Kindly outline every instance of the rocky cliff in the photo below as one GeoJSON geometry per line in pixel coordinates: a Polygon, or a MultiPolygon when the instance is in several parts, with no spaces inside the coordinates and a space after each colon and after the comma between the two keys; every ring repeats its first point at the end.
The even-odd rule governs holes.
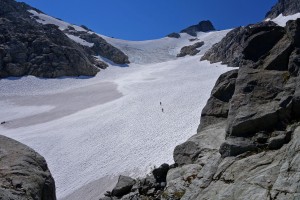
{"type": "MultiPolygon", "coordinates": [[[[162,195],[162,199],[238,199],[287,200],[300,198],[300,162],[298,153],[300,148],[299,98],[300,80],[300,19],[293,21],[289,21],[286,28],[278,27],[273,24],[265,23],[238,29],[237,33],[244,32],[238,36],[238,41],[241,37],[242,45],[237,50],[240,68],[226,73],[219,78],[205,107],[202,112],[200,125],[197,133],[186,142],[176,147],[174,151],[174,160],[180,166],[169,171],[167,177],[167,186],[162,195]]],[[[236,55],[233,48],[229,55],[236,55]]],[[[233,45],[227,37],[228,44],[233,45]]],[[[227,57],[221,57],[221,61],[227,57]]]]}
{"type": "Polygon", "coordinates": [[[77,76],[82,75],[93,76],[102,68],[106,68],[107,64],[94,58],[99,55],[112,60],[117,63],[128,63],[128,57],[122,52],[109,44],[103,39],[97,35],[93,34],[88,34],[88,30],[85,32],[76,32],[74,29],[72,32],[82,38],[94,43],[93,47],[87,47],[77,43],[68,37],[66,34],[71,32],[72,27],[65,31],[60,30],[56,25],[38,23],[35,18],[38,18],[28,11],[33,10],[38,13],[42,13],[24,3],[19,3],[12,0],[0,0],[1,7],[0,8],[0,78],[11,76],[15,76],[34,75],[34,76],[51,78],[63,76],[77,76]]]}
{"type": "Polygon", "coordinates": [[[296,0],[279,0],[277,4],[274,6],[272,8],[266,15],[266,18],[271,18],[271,19],[275,18],[279,15],[282,14],[285,16],[295,14],[300,12],[300,2],[296,0]]]}
{"type": "Polygon", "coordinates": [[[30,148],[18,142],[3,136],[0,136],[0,199],[3,200],[56,200],[55,188],[55,184],[50,172],[47,166],[46,162],[43,157],[30,148]]]}

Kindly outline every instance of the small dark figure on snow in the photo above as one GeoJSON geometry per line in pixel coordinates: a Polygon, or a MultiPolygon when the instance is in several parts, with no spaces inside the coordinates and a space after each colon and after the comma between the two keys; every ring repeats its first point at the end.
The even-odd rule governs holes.
{"type": "Polygon", "coordinates": [[[164,114],[164,109],[162,107],[162,111],[164,114]]]}

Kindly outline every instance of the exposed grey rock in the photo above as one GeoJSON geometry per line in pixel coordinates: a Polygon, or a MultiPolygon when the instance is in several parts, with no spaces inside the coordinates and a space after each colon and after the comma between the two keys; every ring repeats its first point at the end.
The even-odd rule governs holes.
{"type": "Polygon", "coordinates": [[[182,30],[180,33],[186,33],[192,36],[195,36],[196,37],[198,32],[205,32],[214,31],[215,29],[212,23],[208,20],[206,21],[202,21],[200,22],[196,25],[194,25],[182,30]]]}
{"type": "Polygon", "coordinates": [[[258,149],[257,145],[256,145],[249,139],[240,137],[238,138],[231,138],[227,139],[220,147],[220,151],[219,149],[220,154],[224,157],[235,156],[242,154],[249,151],[257,151],[258,149]]]}
{"type": "Polygon", "coordinates": [[[300,12],[300,2],[297,0],[279,0],[277,4],[273,6],[271,10],[266,14],[266,18],[270,18],[272,19],[277,17],[278,15],[283,14],[284,16],[291,15],[295,14],[300,12]]]}
{"type": "Polygon", "coordinates": [[[216,124],[216,122],[221,121],[227,118],[229,110],[229,101],[231,100],[233,93],[234,95],[235,85],[236,79],[238,75],[238,70],[232,70],[221,75],[218,79],[211,93],[211,96],[208,101],[206,105],[203,109],[201,115],[201,122],[198,128],[198,132],[199,132],[204,128],[209,125],[214,124],[216,124]]]}
{"type": "Polygon", "coordinates": [[[167,35],[167,37],[174,38],[180,38],[181,37],[179,33],[177,33],[173,32],[173,33],[167,35]]]}
{"type": "Polygon", "coordinates": [[[5,200],[10,200],[14,199],[19,200],[56,200],[55,188],[55,184],[44,158],[30,148],[18,142],[4,136],[0,136],[0,181],[0,199],[5,200]]]}
{"type": "Polygon", "coordinates": [[[183,57],[188,55],[193,56],[199,53],[201,51],[197,49],[201,47],[204,45],[204,42],[198,42],[192,45],[183,47],[180,52],[177,56],[178,57],[183,57]]]}
{"type": "Polygon", "coordinates": [[[248,62],[252,63],[258,60],[259,58],[264,56],[276,43],[284,34],[284,28],[280,27],[273,22],[269,21],[270,22],[262,22],[258,24],[253,24],[243,27],[239,27],[229,32],[220,42],[216,44],[209,50],[205,54],[200,60],[209,60],[211,63],[222,62],[222,64],[226,64],[233,67],[239,67],[243,65],[248,61],[248,62]],[[266,44],[262,46],[264,47],[256,48],[256,44],[260,44],[258,43],[266,44]],[[245,53],[247,54],[245,59],[245,53]]]}
{"type": "Polygon", "coordinates": [[[240,69],[228,72],[220,77],[214,88],[206,106],[202,112],[201,121],[204,125],[200,125],[196,135],[192,136],[188,141],[176,147],[174,151],[174,160],[180,166],[169,171],[167,177],[167,185],[161,199],[174,199],[189,200],[193,199],[206,200],[239,200],[246,199],[253,200],[260,199],[264,200],[275,199],[300,199],[299,183],[300,179],[299,165],[300,161],[299,151],[300,147],[299,101],[300,89],[298,63],[299,55],[300,20],[288,22],[286,29],[276,28],[269,31],[263,27],[251,31],[242,47],[237,48],[231,55],[243,53],[239,63],[240,69]],[[274,35],[268,44],[260,42],[263,37],[274,35]],[[191,179],[185,179],[192,173],[191,179]],[[277,34],[277,39],[273,40],[277,34]],[[269,33],[274,31],[278,33],[269,33]]]}
{"type": "Polygon", "coordinates": [[[118,182],[117,184],[112,191],[112,195],[117,197],[121,197],[129,193],[130,193],[131,190],[133,186],[136,182],[135,180],[129,177],[125,176],[120,176],[118,180],[118,182]]]}

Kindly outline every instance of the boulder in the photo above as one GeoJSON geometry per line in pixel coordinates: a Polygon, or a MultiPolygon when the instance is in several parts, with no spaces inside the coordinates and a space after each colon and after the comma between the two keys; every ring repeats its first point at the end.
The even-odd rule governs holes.
{"type": "Polygon", "coordinates": [[[250,152],[259,150],[258,149],[258,148],[250,139],[244,138],[238,137],[240,138],[230,138],[225,141],[220,147],[220,149],[219,151],[222,156],[222,157],[226,157],[235,156],[242,154],[249,151],[250,152]]]}
{"type": "Polygon", "coordinates": [[[198,42],[194,44],[189,46],[186,46],[182,48],[181,49],[180,53],[176,56],[179,57],[184,57],[188,55],[193,56],[199,53],[201,51],[197,49],[201,47],[204,45],[204,42],[198,42]]]}
{"type": "Polygon", "coordinates": [[[16,141],[11,139],[4,136],[0,136],[0,181],[0,199],[7,200],[15,199],[22,200],[56,200],[55,183],[53,178],[49,170],[46,162],[44,158],[36,152],[30,148],[16,141]]]}
{"type": "Polygon", "coordinates": [[[125,176],[120,176],[116,185],[112,191],[112,196],[119,197],[121,197],[131,192],[131,190],[133,186],[136,182],[135,180],[129,177],[125,176]]]}
{"type": "Polygon", "coordinates": [[[168,164],[164,163],[166,164],[162,164],[160,167],[153,170],[152,173],[154,176],[156,180],[156,182],[160,183],[162,182],[166,182],[166,177],[168,172],[170,168],[168,164]]]}

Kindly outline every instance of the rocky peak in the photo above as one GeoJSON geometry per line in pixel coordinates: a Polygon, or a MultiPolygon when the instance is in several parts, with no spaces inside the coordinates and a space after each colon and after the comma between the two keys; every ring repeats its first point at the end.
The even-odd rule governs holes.
{"type": "Polygon", "coordinates": [[[121,64],[129,63],[128,58],[125,54],[105,41],[104,39],[95,34],[88,34],[87,32],[73,31],[74,34],[81,39],[86,38],[86,40],[95,43],[90,47],[85,46],[69,38],[67,31],[60,30],[56,25],[50,24],[41,24],[36,21],[38,17],[27,11],[32,10],[41,13],[39,10],[35,9],[24,3],[19,3],[13,0],[0,0],[0,78],[12,76],[20,76],[31,75],[39,77],[54,78],[64,76],[78,76],[82,75],[89,76],[94,76],[102,69],[106,68],[109,65],[93,57],[99,55],[111,60],[116,63],[121,64]]]}
{"type": "Polygon", "coordinates": [[[284,16],[291,15],[292,15],[300,12],[300,1],[298,0],[279,0],[277,4],[271,8],[271,10],[266,14],[266,18],[271,18],[271,19],[275,18],[281,14],[286,15],[284,16]]]}
{"type": "Polygon", "coordinates": [[[205,32],[214,31],[215,29],[212,23],[208,20],[204,21],[199,22],[197,25],[194,25],[182,30],[180,33],[186,33],[192,36],[197,36],[197,33],[200,32],[205,32]]]}

